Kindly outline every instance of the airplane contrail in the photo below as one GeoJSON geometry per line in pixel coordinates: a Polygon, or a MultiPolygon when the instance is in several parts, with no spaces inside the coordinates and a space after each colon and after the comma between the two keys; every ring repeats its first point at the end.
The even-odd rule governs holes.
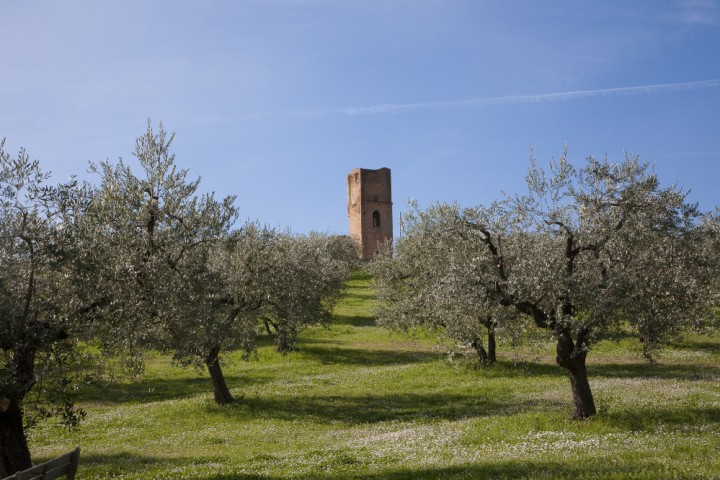
{"type": "Polygon", "coordinates": [[[398,113],[403,111],[427,109],[466,108],[479,107],[489,105],[495,105],[552,101],[560,101],[580,99],[595,97],[603,97],[666,93],[681,91],[720,87],[720,78],[702,81],[610,88],[605,89],[583,90],[542,94],[518,95],[513,95],[452,101],[424,102],[401,104],[381,104],[365,107],[343,109],[337,112],[348,116],[393,113],[398,113]]]}
{"type": "Polygon", "coordinates": [[[720,79],[709,79],[700,81],[646,85],[600,89],[570,91],[540,94],[514,95],[447,101],[436,101],[409,103],[381,104],[361,107],[335,108],[317,108],[301,110],[279,111],[273,111],[242,114],[234,118],[238,120],[255,120],[268,118],[289,117],[315,117],[341,115],[350,117],[355,116],[393,114],[418,110],[430,110],[472,108],[479,108],[484,106],[525,103],[577,100],[595,97],[607,97],[658,94],[720,87],[720,79]]]}

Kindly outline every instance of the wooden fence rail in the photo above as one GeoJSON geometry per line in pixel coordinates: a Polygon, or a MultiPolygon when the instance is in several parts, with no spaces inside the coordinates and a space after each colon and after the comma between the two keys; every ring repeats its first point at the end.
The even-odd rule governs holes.
{"type": "Polygon", "coordinates": [[[18,472],[11,476],[2,480],[54,480],[64,476],[68,480],[74,480],[78,468],[80,452],[79,446],[73,451],[51,460],[37,465],[29,469],[18,472]]]}

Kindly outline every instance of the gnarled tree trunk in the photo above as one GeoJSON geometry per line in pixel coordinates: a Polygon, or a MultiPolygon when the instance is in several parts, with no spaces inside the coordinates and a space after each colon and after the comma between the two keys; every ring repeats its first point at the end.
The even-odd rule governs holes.
{"type": "Polygon", "coordinates": [[[269,319],[265,318],[263,320],[266,331],[270,337],[274,338],[276,345],[276,351],[284,355],[293,350],[293,348],[290,344],[288,340],[288,336],[279,324],[269,319]],[[270,329],[271,325],[274,332],[270,329]]]}
{"type": "Polygon", "coordinates": [[[477,337],[472,341],[471,346],[474,350],[475,349],[478,355],[480,363],[485,364],[488,359],[488,354],[484,347],[480,338],[477,337]]]}
{"type": "Polygon", "coordinates": [[[234,399],[229,390],[225,381],[219,361],[218,355],[221,347],[217,346],[212,348],[210,352],[205,359],[205,363],[208,369],[212,382],[214,390],[214,398],[217,404],[222,405],[232,403],[234,399]]]}
{"type": "Polygon", "coordinates": [[[582,419],[587,418],[596,414],[596,410],[586,371],[584,359],[582,362],[578,362],[574,368],[568,370],[571,382],[574,406],[573,415],[573,419],[582,419]]]}
{"type": "Polygon", "coordinates": [[[596,414],[596,408],[587,375],[585,364],[587,352],[576,346],[568,332],[564,332],[559,337],[557,343],[557,353],[556,360],[559,365],[567,370],[570,378],[574,405],[572,419],[584,419],[596,414]]]}
{"type": "Polygon", "coordinates": [[[29,345],[33,341],[20,342],[14,349],[9,367],[12,374],[12,379],[9,389],[0,394],[0,477],[6,477],[20,470],[31,468],[31,457],[25,436],[22,403],[25,396],[35,383],[35,348],[29,345]]]}
{"type": "Polygon", "coordinates": [[[276,343],[276,351],[284,355],[292,351],[293,348],[288,341],[287,336],[283,330],[279,328],[277,332],[276,343]]]}
{"type": "Polygon", "coordinates": [[[482,325],[486,327],[488,336],[488,349],[485,358],[481,361],[484,363],[495,364],[497,360],[496,357],[496,350],[495,327],[495,323],[492,316],[482,316],[479,321],[482,325]]]}
{"type": "Polygon", "coordinates": [[[27,469],[31,467],[31,458],[23,428],[23,422],[21,404],[21,399],[16,397],[10,398],[4,397],[0,399],[0,416],[0,477],[4,478],[13,474],[18,471],[27,469]]]}
{"type": "Polygon", "coordinates": [[[495,336],[494,327],[488,327],[488,360],[490,364],[495,364],[497,360],[496,359],[496,340],[495,336]]]}

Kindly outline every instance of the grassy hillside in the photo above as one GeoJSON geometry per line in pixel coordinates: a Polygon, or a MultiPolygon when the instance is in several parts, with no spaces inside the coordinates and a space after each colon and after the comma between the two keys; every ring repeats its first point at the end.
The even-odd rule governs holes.
{"type": "Polygon", "coordinates": [[[35,461],[47,459],[81,445],[80,478],[167,478],[208,479],[351,478],[365,479],[466,478],[720,478],[720,335],[691,338],[665,351],[657,365],[644,363],[634,342],[601,344],[589,357],[589,373],[600,415],[586,422],[569,421],[571,404],[569,381],[553,363],[552,347],[511,349],[506,343],[499,343],[500,364],[491,368],[474,368],[470,362],[449,362],[430,337],[409,338],[377,327],[369,313],[374,299],[368,278],[358,275],[351,280],[330,328],[314,327],[303,334],[295,352],[280,357],[267,342],[250,362],[232,357],[225,369],[232,392],[241,401],[224,407],[214,405],[207,373],[170,367],[168,358],[160,355],[150,358],[147,373],[140,381],[112,383],[80,392],[89,417],[78,432],[68,433],[55,424],[42,424],[31,432],[30,441],[35,461]]]}

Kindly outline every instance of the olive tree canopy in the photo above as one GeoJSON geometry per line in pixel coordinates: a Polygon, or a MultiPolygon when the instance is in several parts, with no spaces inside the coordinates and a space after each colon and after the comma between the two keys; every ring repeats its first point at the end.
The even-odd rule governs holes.
{"type": "MultiPolygon", "coordinates": [[[[415,265],[433,264],[432,251],[441,248],[443,263],[426,270],[424,274],[440,276],[440,283],[455,284],[454,278],[463,278],[467,289],[474,289],[480,311],[486,304],[511,308],[530,317],[536,326],[550,331],[556,339],[556,361],[570,376],[574,404],[573,417],[582,419],[596,413],[584,362],[593,343],[619,328],[632,329],[643,342],[648,356],[658,343],[681,333],[704,317],[711,297],[710,286],[703,280],[709,267],[697,261],[701,248],[696,233],[700,216],[696,206],[685,202],[686,194],[674,186],[662,188],[652,168],[633,157],[616,164],[590,157],[581,169],[573,168],[564,154],[544,170],[532,159],[527,177],[528,193],[509,197],[488,207],[467,208],[442,204],[409,213],[405,238],[398,245],[397,257],[414,256],[415,265]]],[[[438,305],[438,293],[407,288],[415,279],[398,276],[390,293],[411,306],[438,305]],[[404,292],[422,293],[418,298],[404,298],[404,292]]],[[[386,301],[380,317],[410,322],[415,314],[404,315],[386,301]]]]}
{"type": "Polygon", "coordinates": [[[275,339],[278,352],[285,353],[292,350],[298,334],[305,326],[312,324],[322,324],[328,322],[334,306],[338,299],[345,280],[349,277],[353,265],[357,256],[355,245],[349,237],[329,236],[316,233],[308,235],[294,235],[284,233],[278,235],[263,253],[271,271],[259,284],[265,299],[261,317],[267,332],[275,339]]]}
{"type": "Polygon", "coordinates": [[[82,302],[77,293],[83,286],[83,273],[79,269],[79,225],[89,203],[89,191],[74,181],[54,186],[49,183],[49,175],[42,171],[38,161],[33,161],[23,149],[14,159],[4,149],[4,140],[0,145],[0,478],[31,466],[30,453],[26,442],[24,425],[29,419],[28,393],[34,389],[33,398],[49,400],[47,393],[53,390],[55,402],[36,404],[35,413],[60,415],[68,425],[74,425],[83,413],[74,409],[67,394],[68,380],[66,376],[48,375],[63,369],[67,361],[72,359],[75,335],[82,330],[81,318],[82,302]]]}
{"type": "Polygon", "coordinates": [[[253,351],[261,322],[273,327],[280,351],[290,350],[299,330],[306,324],[320,321],[329,310],[349,269],[342,241],[324,235],[296,236],[249,222],[237,229],[232,229],[237,215],[232,196],[219,201],[211,194],[198,195],[199,180],[187,180],[188,172],[177,168],[170,149],[173,138],[161,128],[155,133],[149,124],[146,133],[137,139],[135,154],[142,170],[138,177],[123,160],[113,164],[106,161],[92,168],[102,176],[93,209],[97,227],[96,250],[103,252],[102,277],[95,283],[107,299],[98,309],[104,317],[97,328],[114,331],[115,335],[102,331],[103,337],[117,337],[116,349],[130,352],[131,359],[142,353],[142,346],[155,346],[172,352],[175,361],[182,365],[205,366],[209,372],[216,402],[223,405],[234,400],[225,381],[221,365],[221,352],[236,347],[248,354],[253,351]]]}
{"type": "Polygon", "coordinates": [[[398,240],[396,250],[384,249],[371,265],[378,293],[378,311],[380,323],[392,328],[406,329],[422,325],[440,329],[446,337],[476,351],[480,362],[494,363],[496,359],[495,333],[497,327],[503,328],[514,312],[506,307],[497,304],[492,293],[482,287],[488,272],[486,263],[469,261],[483,248],[477,235],[464,235],[457,228],[457,219],[461,212],[457,205],[440,204],[425,211],[420,211],[411,203],[411,210],[402,217],[403,228],[408,234],[398,240]],[[482,338],[486,331],[488,340],[486,350],[482,338]]]}
{"type": "Polygon", "coordinates": [[[121,160],[115,163],[107,161],[91,165],[91,170],[101,175],[92,210],[96,234],[93,238],[93,248],[101,259],[96,296],[101,298],[97,311],[104,321],[97,322],[94,332],[106,338],[115,338],[114,347],[142,366],[142,348],[149,346],[172,350],[177,358],[198,357],[206,364],[214,381],[222,376],[217,357],[219,339],[242,337],[246,330],[236,321],[238,307],[222,294],[221,279],[210,267],[211,253],[228,234],[236,218],[233,196],[217,201],[212,193],[198,194],[200,179],[188,180],[188,171],[177,167],[171,149],[174,135],[166,132],[161,125],[156,133],[149,122],[146,132],[137,139],[134,154],[140,166],[140,174],[136,175],[128,164],[121,160]]]}

